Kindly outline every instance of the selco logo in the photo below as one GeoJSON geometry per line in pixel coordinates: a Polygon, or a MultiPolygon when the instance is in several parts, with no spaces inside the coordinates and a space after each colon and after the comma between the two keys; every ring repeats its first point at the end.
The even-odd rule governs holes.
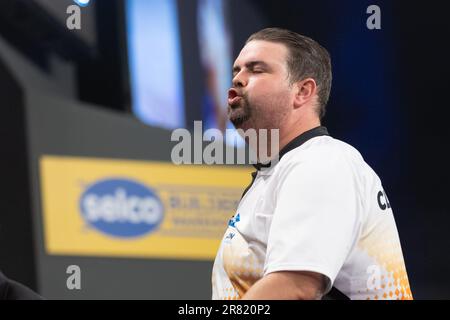
{"type": "Polygon", "coordinates": [[[154,191],[140,183],[126,179],[106,179],[97,182],[89,186],[82,195],[80,199],[80,208],[83,218],[93,227],[99,231],[112,236],[121,237],[136,237],[144,235],[158,228],[163,219],[164,211],[162,203],[154,191]]]}

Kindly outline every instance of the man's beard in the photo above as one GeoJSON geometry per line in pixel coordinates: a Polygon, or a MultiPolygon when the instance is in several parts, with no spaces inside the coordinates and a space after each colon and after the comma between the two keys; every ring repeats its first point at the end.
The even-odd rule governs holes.
{"type": "Polygon", "coordinates": [[[229,107],[229,116],[230,120],[235,127],[239,128],[246,122],[250,119],[252,114],[250,105],[246,96],[243,96],[242,98],[236,106],[229,107]]]}

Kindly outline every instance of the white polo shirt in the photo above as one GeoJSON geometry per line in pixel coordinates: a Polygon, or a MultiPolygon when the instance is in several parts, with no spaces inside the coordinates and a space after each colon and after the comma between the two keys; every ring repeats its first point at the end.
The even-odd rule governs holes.
{"type": "Polygon", "coordinates": [[[390,204],[379,178],[363,159],[359,152],[351,146],[329,136],[325,127],[317,127],[297,137],[281,151],[279,162],[271,167],[258,169],[250,188],[245,193],[225,233],[214,263],[212,277],[213,299],[240,299],[254,283],[269,273],[279,271],[313,271],[324,275],[327,280],[326,293],[341,293],[351,299],[413,299],[410,288],[396,225],[390,204]]]}

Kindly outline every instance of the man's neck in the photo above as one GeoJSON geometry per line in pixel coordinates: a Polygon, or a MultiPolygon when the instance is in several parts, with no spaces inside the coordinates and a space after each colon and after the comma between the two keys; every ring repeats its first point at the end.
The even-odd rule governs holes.
{"type": "MultiPolygon", "coordinates": [[[[295,126],[291,126],[291,130],[284,129],[278,130],[278,134],[276,135],[276,141],[275,145],[272,144],[271,138],[275,138],[271,133],[269,133],[270,139],[267,141],[269,142],[264,149],[261,149],[259,142],[254,146],[254,150],[257,150],[257,161],[261,163],[267,163],[273,160],[287,144],[302,134],[321,125],[320,121],[317,118],[317,121],[310,121],[307,123],[301,124],[297,123],[295,126]]],[[[262,143],[263,147],[266,143],[262,143]]],[[[262,137],[258,137],[258,140],[262,137]]]]}
{"type": "Polygon", "coordinates": [[[290,129],[280,130],[279,151],[281,151],[287,144],[300,135],[305,132],[317,127],[321,125],[320,120],[318,119],[316,120],[309,121],[306,123],[301,123],[303,124],[297,123],[294,128],[292,125],[290,129]]]}

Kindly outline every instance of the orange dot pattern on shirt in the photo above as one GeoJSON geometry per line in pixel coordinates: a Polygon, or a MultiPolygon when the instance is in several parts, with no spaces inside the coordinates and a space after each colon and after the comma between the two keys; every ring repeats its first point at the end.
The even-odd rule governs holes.
{"type": "Polygon", "coordinates": [[[263,274],[263,263],[258,260],[254,252],[250,250],[245,240],[239,235],[237,235],[232,246],[224,246],[223,255],[224,268],[234,288],[228,288],[224,289],[223,296],[225,300],[229,300],[240,299],[249,289],[255,282],[262,278],[263,274]]]}
{"type": "MultiPolygon", "coordinates": [[[[366,292],[366,300],[412,300],[413,298],[408,278],[398,235],[397,231],[393,229],[392,225],[388,227],[385,223],[385,228],[378,228],[384,232],[372,233],[360,240],[359,246],[369,254],[377,263],[382,271],[380,274],[379,287],[372,290],[368,288],[366,292]]],[[[375,285],[375,279],[373,279],[371,284],[375,285]]]]}
{"type": "Polygon", "coordinates": [[[240,298],[239,294],[233,287],[229,287],[229,288],[224,289],[223,298],[223,300],[239,300],[240,298]]]}

